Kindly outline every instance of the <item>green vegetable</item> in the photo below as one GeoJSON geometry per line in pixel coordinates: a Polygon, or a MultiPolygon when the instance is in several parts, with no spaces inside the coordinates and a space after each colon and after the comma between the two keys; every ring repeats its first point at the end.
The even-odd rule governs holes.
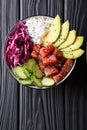
{"type": "Polygon", "coordinates": [[[34,58],[30,58],[27,63],[27,67],[28,71],[32,73],[34,71],[32,69],[35,64],[37,64],[34,58]]]}
{"type": "Polygon", "coordinates": [[[21,66],[17,66],[13,69],[13,73],[18,77],[16,78],[23,79],[27,79],[28,77],[27,72],[28,74],[27,69],[25,72],[25,69],[21,66]]]}
{"type": "Polygon", "coordinates": [[[38,78],[42,78],[43,77],[43,73],[38,64],[35,64],[33,67],[33,74],[38,78]]]}
{"type": "Polygon", "coordinates": [[[42,87],[41,79],[36,78],[34,75],[32,75],[31,80],[33,81],[34,85],[39,86],[37,87],[42,87]]]}
{"type": "Polygon", "coordinates": [[[32,84],[32,80],[28,79],[22,80],[24,79],[20,80],[22,79],[18,79],[18,82],[23,85],[31,85],[32,84]]]}
{"type": "Polygon", "coordinates": [[[52,86],[55,84],[55,80],[54,82],[53,78],[51,78],[43,77],[43,78],[41,82],[43,86],[49,86],[47,87],[52,86]]]}

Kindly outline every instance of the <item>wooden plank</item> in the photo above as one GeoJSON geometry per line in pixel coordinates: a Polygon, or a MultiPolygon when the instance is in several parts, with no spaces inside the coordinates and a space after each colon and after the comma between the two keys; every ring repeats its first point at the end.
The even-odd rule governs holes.
{"type": "Polygon", "coordinates": [[[4,61],[4,47],[6,36],[9,31],[18,20],[19,17],[18,0],[0,0],[0,130],[18,130],[18,90],[17,83],[14,79],[9,72],[6,67],[6,65],[4,61]]]}
{"type": "Polygon", "coordinates": [[[22,19],[30,16],[39,15],[51,16],[56,17],[54,16],[58,13],[61,17],[63,20],[63,0],[62,1],[58,0],[52,1],[54,0],[25,0],[27,1],[20,0],[20,19],[22,19]]]}
{"type": "MultiPolygon", "coordinates": [[[[68,130],[80,130],[87,129],[87,110],[86,112],[87,106],[87,90],[86,85],[87,87],[86,74],[87,76],[86,67],[86,57],[85,53],[82,57],[77,60],[77,63],[75,68],[73,72],[70,77],[70,78],[67,79],[65,89],[65,129],[68,130]]],[[[76,29],[77,31],[77,35],[83,35],[85,39],[82,47],[85,51],[86,50],[87,40],[87,26],[85,26],[87,22],[87,7],[86,9],[87,1],[85,0],[64,0],[64,20],[68,19],[70,22],[70,29],[76,29]]]]}
{"type": "MultiPolygon", "coordinates": [[[[64,130],[64,93],[64,84],[62,84],[58,87],[57,87],[45,90],[40,90],[32,89],[27,87],[21,86],[20,89],[20,111],[19,117],[20,115],[19,129],[22,130],[27,130],[31,129],[36,130],[64,130]]],[[[27,1],[21,0],[20,3],[20,19],[35,15],[46,15],[55,17],[56,14],[59,13],[62,19],[63,15],[63,1],[57,0],[56,1],[50,0],[25,0],[27,1]]]]}

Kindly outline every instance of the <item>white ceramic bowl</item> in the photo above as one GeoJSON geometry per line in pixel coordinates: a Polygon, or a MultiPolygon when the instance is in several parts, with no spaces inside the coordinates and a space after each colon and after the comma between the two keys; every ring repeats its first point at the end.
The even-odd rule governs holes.
{"type": "MultiPolygon", "coordinates": [[[[70,71],[69,72],[61,81],[57,83],[55,86],[57,86],[60,85],[63,81],[65,81],[69,76],[71,74],[76,64],[76,60],[74,60],[74,63],[70,71]]],[[[12,33],[15,28],[16,25],[12,28],[8,34],[5,42],[4,51],[6,47],[7,41],[10,33],[12,33]]],[[[45,20],[46,18],[53,19],[52,17],[48,17],[48,16],[33,16],[32,18],[35,18],[35,19],[42,18],[43,17],[45,20]]],[[[4,58],[7,68],[11,74],[17,80],[16,76],[14,74],[9,68],[6,62],[5,56],[4,56],[4,58]]],[[[50,88],[50,87],[42,87],[42,88],[38,87],[39,86],[29,85],[30,88],[36,88],[36,89],[46,89],[46,88],[50,88]]],[[[22,20],[21,21],[25,22],[30,19],[28,18],[22,20]]],[[[5,55],[5,52],[4,52],[4,55],[5,55]]],[[[30,17],[31,18],[31,17],[30,17]]],[[[53,87],[54,87],[54,86],[53,87]]]]}

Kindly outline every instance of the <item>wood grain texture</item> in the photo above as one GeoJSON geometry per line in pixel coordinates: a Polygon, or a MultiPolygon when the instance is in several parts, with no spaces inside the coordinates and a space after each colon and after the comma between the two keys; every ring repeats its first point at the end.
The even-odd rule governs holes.
{"type": "Polygon", "coordinates": [[[29,88],[18,84],[14,78],[12,77],[8,71],[4,62],[4,45],[6,36],[9,31],[16,23],[20,19],[24,19],[24,18],[36,15],[45,15],[55,17],[57,13],[59,14],[62,20],[62,22],[66,20],[67,19],[69,19],[70,23],[70,29],[76,29],[77,31],[77,35],[84,35],[85,39],[82,47],[86,52],[87,44],[87,25],[86,27],[87,19],[87,1],[85,0],[31,0],[1,0],[0,3],[0,58],[0,130],[87,130],[87,80],[85,75],[87,75],[86,68],[86,63],[87,57],[86,53],[79,59],[77,61],[76,66],[69,78],[60,85],[56,87],[44,90],[38,90],[29,88]]]}
{"type": "Polygon", "coordinates": [[[9,31],[11,28],[17,21],[19,17],[18,8],[18,1],[10,0],[0,0],[0,130],[17,130],[18,126],[18,90],[17,83],[10,74],[7,69],[4,61],[4,47],[6,36],[9,31]]]}
{"type": "MultiPolygon", "coordinates": [[[[86,62],[86,53],[80,58],[81,59],[77,59],[76,67],[75,68],[73,72],[69,78],[66,82],[65,89],[65,129],[68,130],[83,130],[87,129],[87,114],[86,110],[87,106],[87,82],[85,74],[86,75],[87,75],[86,62]]],[[[64,9],[64,20],[69,19],[70,23],[70,29],[76,29],[77,31],[77,35],[83,35],[84,37],[84,43],[82,47],[85,51],[86,52],[87,41],[87,26],[84,25],[87,23],[87,10],[86,5],[87,7],[87,1],[85,0],[72,0],[72,2],[69,0],[65,0],[64,9]]]]}
{"type": "MultiPolygon", "coordinates": [[[[21,86],[20,89],[20,117],[19,130],[56,130],[61,129],[59,130],[64,130],[64,115],[63,104],[64,106],[63,99],[64,93],[63,88],[64,90],[63,85],[64,85],[63,83],[60,87],[44,90],[39,90],[28,88],[21,86]]],[[[59,13],[62,19],[63,15],[63,1],[59,0],[55,1],[55,2],[52,0],[25,0],[27,1],[21,0],[20,3],[20,13],[21,19],[22,19],[29,16],[38,15],[44,15],[51,16],[55,17],[57,13],[59,13]]]]}
{"type": "Polygon", "coordinates": [[[63,17],[63,0],[54,0],[56,1],[50,0],[20,0],[20,19],[21,19],[31,16],[38,15],[42,15],[55,17],[57,13],[61,16],[62,19],[63,17]]]}
{"type": "Polygon", "coordinates": [[[47,90],[38,90],[27,88],[22,87],[20,90],[20,121],[20,130],[24,129],[29,130],[27,129],[31,129],[35,130],[37,128],[39,130],[45,130],[43,129],[50,130],[54,130],[59,129],[63,130],[64,128],[64,114],[63,107],[64,109],[63,102],[63,89],[62,87],[49,89],[47,90]]]}

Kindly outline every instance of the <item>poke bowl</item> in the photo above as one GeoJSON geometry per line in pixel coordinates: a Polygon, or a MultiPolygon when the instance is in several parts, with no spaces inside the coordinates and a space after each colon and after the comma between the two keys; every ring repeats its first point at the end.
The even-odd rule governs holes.
{"type": "Polygon", "coordinates": [[[67,79],[68,76],[70,75],[74,68],[76,63],[76,59],[83,55],[84,51],[80,47],[82,46],[84,38],[83,36],[76,36],[76,30],[69,30],[69,28],[70,24],[68,20],[63,23],[62,23],[59,15],[58,15],[54,18],[46,16],[35,16],[24,19],[19,21],[11,30],[8,34],[5,42],[4,51],[4,57],[6,65],[9,71],[16,80],[22,85],[32,87],[30,88],[44,89],[56,86],[60,84],[67,79]]]}

